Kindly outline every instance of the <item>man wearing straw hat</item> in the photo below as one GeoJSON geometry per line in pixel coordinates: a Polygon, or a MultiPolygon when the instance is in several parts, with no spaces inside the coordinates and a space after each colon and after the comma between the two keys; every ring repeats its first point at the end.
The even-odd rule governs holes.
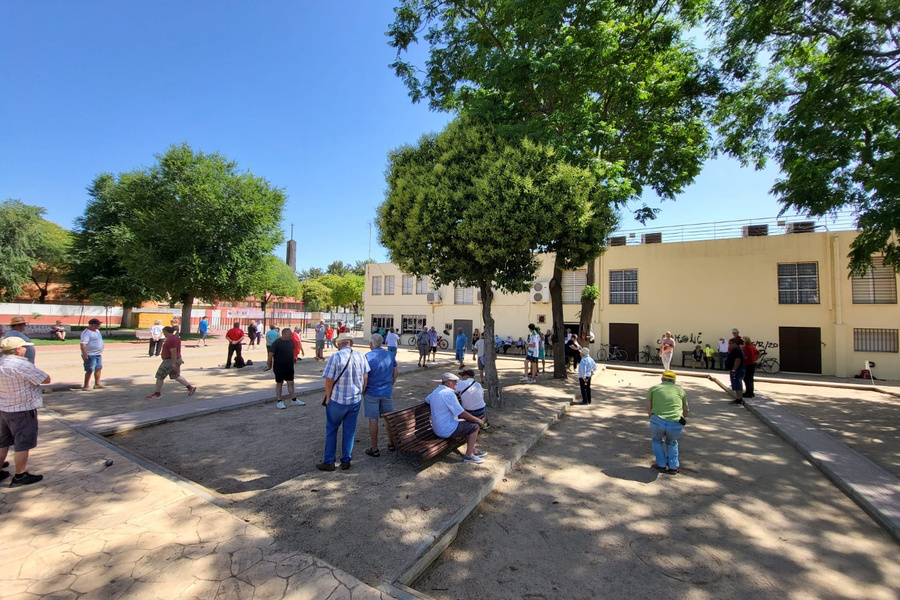
{"type": "Polygon", "coordinates": [[[25,342],[29,343],[26,348],[25,358],[34,365],[35,361],[35,348],[30,339],[25,333],[27,323],[24,317],[18,316],[11,317],[10,326],[10,330],[3,335],[3,339],[10,337],[16,337],[21,339],[25,342]]]}

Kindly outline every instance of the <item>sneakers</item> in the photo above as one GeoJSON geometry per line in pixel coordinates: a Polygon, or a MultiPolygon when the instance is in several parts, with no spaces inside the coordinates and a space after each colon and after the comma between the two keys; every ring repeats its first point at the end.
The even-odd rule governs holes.
{"type": "Polygon", "coordinates": [[[474,452],[474,456],[480,457],[484,457],[488,455],[489,454],[485,451],[481,450],[477,450],[474,452]]]}
{"type": "Polygon", "coordinates": [[[662,467],[654,463],[650,466],[655,470],[664,473],[667,471],[667,467],[662,467]]]}
{"type": "Polygon", "coordinates": [[[196,392],[197,388],[196,386],[188,386],[188,396],[191,396],[196,392]]]}
{"type": "Polygon", "coordinates": [[[161,393],[158,393],[154,392],[146,397],[146,399],[150,399],[161,398],[161,393]]]}
{"type": "Polygon", "coordinates": [[[351,468],[352,464],[351,462],[342,462],[341,461],[340,466],[342,470],[348,470],[351,468]]]}
{"type": "Polygon", "coordinates": [[[93,389],[106,389],[107,386],[100,384],[96,384],[93,389]]]}
{"type": "Polygon", "coordinates": [[[276,404],[276,408],[281,409],[286,409],[286,406],[283,401],[279,400],[276,404]]]}
{"type": "Polygon", "coordinates": [[[32,475],[26,471],[20,475],[15,475],[12,480],[9,487],[17,487],[25,485],[29,485],[41,481],[44,477],[41,475],[32,475]]]}
{"type": "Polygon", "coordinates": [[[298,406],[305,406],[306,404],[305,402],[300,400],[294,397],[291,401],[291,405],[298,406]]]}
{"type": "Polygon", "coordinates": [[[483,430],[487,430],[491,428],[490,424],[487,422],[486,422],[482,425],[481,429],[483,430]]]}
{"type": "Polygon", "coordinates": [[[521,383],[522,382],[526,382],[529,381],[530,377],[526,376],[524,376],[520,378],[521,383]]]}
{"type": "Polygon", "coordinates": [[[530,378],[525,382],[529,384],[533,384],[537,383],[537,380],[532,378],[530,378]]]}
{"type": "Polygon", "coordinates": [[[743,400],[737,400],[737,399],[729,403],[732,405],[736,405],[739,406],[743,405],[743,400]]]}
{"type": "Polygon", "coordinates": [[[464,462],[469,463],[480,464],[484,462],[484,459],[476,454],[477,455],[469,456],[464,456],[463,461],[464,462]]]}
{"type": "Polygon", "coordinates": [[[334,471],[335,467],[334,463],[327,463],[323,462],[318,464],[317,463],[316,468],[323,471],[334,471]]]}

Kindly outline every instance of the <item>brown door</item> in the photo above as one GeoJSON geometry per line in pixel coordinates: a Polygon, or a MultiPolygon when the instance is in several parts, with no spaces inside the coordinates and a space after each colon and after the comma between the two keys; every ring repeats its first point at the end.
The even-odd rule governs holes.
{"type": "Polygon", "coordinates": [[[809,327],[779,327],[779,357],[781,371],[804,373],[821,374],[822,370],[821,343],[821,328],[809,327]]]}
{"type": "Polygon", "coordinates": [[[609,323],[609,341],[610,347],[617,346],[628,354],[628,361],[636,361],[639,350],[638,339],[639,341],[639,328],[638,324],[624,323],[609,323]]]}

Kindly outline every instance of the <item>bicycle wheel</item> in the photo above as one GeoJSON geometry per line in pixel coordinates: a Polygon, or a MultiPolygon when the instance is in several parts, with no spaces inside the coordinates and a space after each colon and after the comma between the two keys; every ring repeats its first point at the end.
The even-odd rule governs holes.
{"type": "Polygon", "coordinates": [[[606,349],[601,347],[597,350],[596,355],[596,359],[599,361],[606,361],[608,357],[608,354],[606,349]]]}
{"type": "Polygon", "coordinates": [[[638,361],[641,363],[649,363],[651,358],[649,352],[643,351],[639,353],[638,357],[638,361]]]}
{"type": "Polygon", "coordinates": [[[416,336],[410,336],[407,341],[407,344],[410,346],[415,346],[416,344],[416,336]]]}
{"type": "Polygon", "coordinates": [[[769,365],[769,370],[766,372],[773,374],[778,373],[780,369],[780,365],[777,359],[771,359],[771,361],[769,365]]]}
{"type": "Polygon", "coordinates": [[[618,361],[625,362],[628,360],[628,356],[627,352],[624,351],[620,349],[616,351],[616,360],[618,361]]]}
{"type": "Polygon", "coordinates": [[[449,345],[447,341],[448,340],[441,338],[438,342],[438,346],[441,350],[445,350],[447,349],[449,345]]]}

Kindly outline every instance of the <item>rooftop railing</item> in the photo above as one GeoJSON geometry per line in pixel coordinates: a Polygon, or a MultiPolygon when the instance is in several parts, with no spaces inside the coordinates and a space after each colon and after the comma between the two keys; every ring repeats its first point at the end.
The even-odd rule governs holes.
{"type": "Polygon", "coordinates": [[[800,215],[787,215],[779,217],[700,223],[685,225],[657,227],[648,226],[637,229],[619,230],[610,235],[607,241],[607,246],[616,246],[711,240],[830,231],[841,231],[856,230],[856,217],[852,211],[843,211],[833,215],[817,218],[800,215]]]}

